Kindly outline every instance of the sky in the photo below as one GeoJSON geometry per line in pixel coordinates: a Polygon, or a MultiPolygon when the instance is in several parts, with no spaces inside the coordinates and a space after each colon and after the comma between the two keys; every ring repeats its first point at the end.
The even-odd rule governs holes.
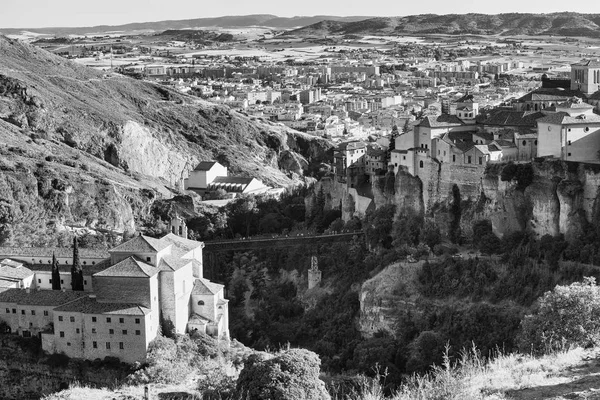
{"type": "Polygon", "coordinates": [[[587,13],[600,13],[600,2],[589,0],[572,3],[567,6],[565,2],[549,0],[498,0],[494,1],[476,0],[451,1],[445,0],[430,0],[426,2],[410,0],[379,0],[374,2],[362,0],[301,0],[293,1],[271,0],[180,0],[173,1],[159,0],[103,0],[99,1],[79,0],[0,0],[0,28],[78,27],[101,25],[117,25],[135,22],[146,22],[173,19],[188,19],[229,15],[270,14],[284,17],[322,15],[398,16],[420,14],[444,14],[455,13],[462,14],[472,12],[494,14],[509,12],[531,13],[568,11],[587,13]]]}

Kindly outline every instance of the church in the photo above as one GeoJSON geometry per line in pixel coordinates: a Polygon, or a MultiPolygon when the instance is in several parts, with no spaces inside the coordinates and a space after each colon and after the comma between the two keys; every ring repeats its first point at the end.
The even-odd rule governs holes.
{"type": "MultiPolygon", "coordinates": [[[[12,276],[24,277],[17,285],[0,292],[0,321],[4,321],[12,332],[25,336],[39,335],[43,349],[49,353],[63,353],[69,357],[95,360],[110,356],[129,363],[145,361],[149,343],[160,334],[161,326],[172,326],[176,333],[200,331],[225,340],[229,340],[228,301],[224,296],[224,286],[203,278],[203,243],[186,239],[185,230],[172,226],[172,232],[158,239],[140,235],[109,250],[107,258],[89,267],[95,272],[87,275],[91,280],[84,291],[49,290],[46,281],[51,276],[30,268],[21,260],[1,260],[3,269],[13,268],[12,276]]],[[[0,247],[0,259],[5,258],[0,247]]]]}

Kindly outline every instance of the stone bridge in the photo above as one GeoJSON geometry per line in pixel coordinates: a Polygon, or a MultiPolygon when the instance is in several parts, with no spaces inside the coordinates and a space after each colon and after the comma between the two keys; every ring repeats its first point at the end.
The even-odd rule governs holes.
{"type": "Polygon", "coordinates": [[[219,240],[205,241],[203,252],[203,266],[204,276],[208,279],[215,281],[219,281],[218,277],[219,267],[219,253],[234,251],[250,250],[271,249],[277,249],[302,245],[317,245],[327,243],[350,241],[356,236],[363,237],[364,231],[355,231],[334,234],[302,235],[286,236],[249,238],[243,239],[219,240]]]}

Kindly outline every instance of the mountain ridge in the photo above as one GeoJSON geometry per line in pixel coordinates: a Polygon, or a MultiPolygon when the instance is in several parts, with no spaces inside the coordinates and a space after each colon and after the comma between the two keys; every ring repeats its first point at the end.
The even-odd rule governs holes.
{"type": "Polygon", "coordinates": [[[289,31],[283,34],[298,36],[363,34],[363,35],[400,35],[411,34],[415,35],[436,34],[461,35],[469,34],[476,35],[489,35],[512,36],[526,35],[530,36],[545,35],[600,37],[600,14],[586,14],[570,12],[544,14],[522,13],[508,13],[492,15],[488,14],[447,14],[443,15],[431,14],[414,15],[402,17],[377,17],[354,22],[336,21],[321,21],[315,24],[289,31]],[[322,29],[328,22],[333,29],[322,29]]]}
{"type": "Polygon", "coordinates": [[[16,34],[25,31],[34,33],[64,35],[73,34],[106,33],[116,31],[129,31],[144,30],[159,31],[171,29],[188,29],[205,27],[238,28],[257,26],[262,26],[275,28],[288,29],[309,25],[322,20],[332,20],[351,21],[371,18],[367,16],[356,16],[342,17],[321,15],[309,16],[281,17],[269,14],[254,14],[252,15],[211,17],[179,20],[169,20],[145,22],[139,22],[117,25],[101,25],[89,27],[54,27],[32,28],[0,28],[0,34],[16,34]]]}

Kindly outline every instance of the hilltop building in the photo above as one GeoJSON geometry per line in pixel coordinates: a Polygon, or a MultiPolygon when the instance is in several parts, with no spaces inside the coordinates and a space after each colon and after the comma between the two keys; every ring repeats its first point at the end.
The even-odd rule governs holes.
{"type": "Polygon", "coordinates": [[[215,161],[204,161],[199,163],[195,169],[191,171],[188,178],[184,180],[184,188],[187,190],[193,190],[205,198],[210,198],[219,189],[224,190],[231,199],[241,194],[261,194],[273,191],[273,189],[265,185],[259,180],[255,178],[238,177],[228,176],[227,168],[215,161]]]}
{"type": "MultiPolygon", "coordinates": [[[[203,278],[202,243],[170,233],[160,239],[138,236],[111,249],[108,258],[94,265],[84,266],[84,275],[89,281],[85,291],[51,290],[47,288],[48,275],[34,268],[30,270],[18,262],[3,260],[0,269],[0,282],[15,281],[14,285],[0,293],[0,319],[4,320],[13,332],[25,336],[40,335],[44,351],[51,353],[62,353],[75,358],[94,359],[112,356],[129,363],[145,361],[149,343],[158,335],[161,321],[170,321],[176,333],[199,331],[221,338],[229,338],[228,317],[228,301],[224,297],[224,287],[203,278]]],[[[0,248],[0,256],[13,252],[0,248]]],[[[178,225],[176,221],[171,225],[179,233],[178,225]]],[[[70,288],[65,282],[62,287],[70,288]]]]}

